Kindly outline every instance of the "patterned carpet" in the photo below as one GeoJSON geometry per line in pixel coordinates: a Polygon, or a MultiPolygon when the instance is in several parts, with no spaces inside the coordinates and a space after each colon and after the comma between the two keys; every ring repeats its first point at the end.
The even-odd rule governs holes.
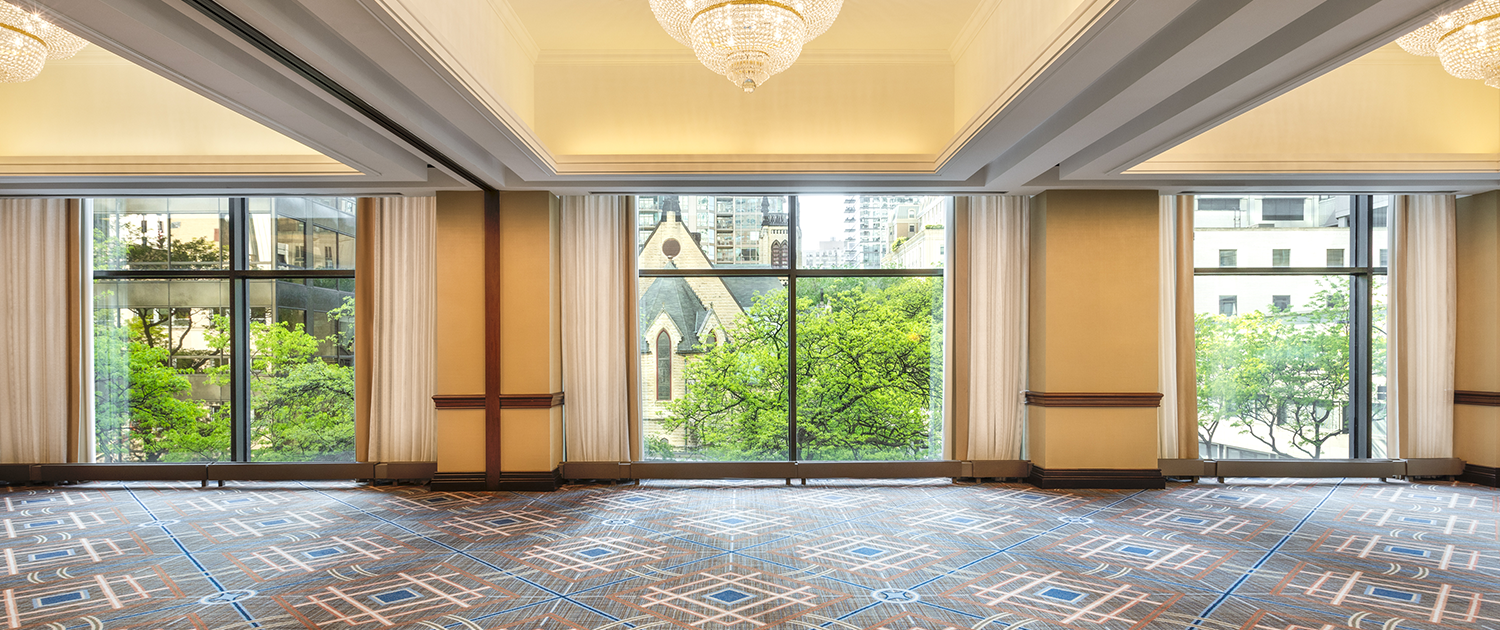
{"type": "Polygon", "coordinates": [[[244,484],[208,489],[167,484],[94,484],[53,488],[0,488],[0,628],[436,628],[529,630],[627,628],[880,628],[890,630],[969,628],[1119,628],[1288,629],[1500,628],[1500,537],[1496,491],[1462,484],[1412,484],[1371,480],[1266,480],[1176,485],[1165,491],[1042,491],[1016,484],[955,485],[944,480],[901,482],[810,481],[808,485],[649,482],[641,486],[572,486],[555,493],[431,493],[413,486],[360,487],[353,484],[244,484]]]}

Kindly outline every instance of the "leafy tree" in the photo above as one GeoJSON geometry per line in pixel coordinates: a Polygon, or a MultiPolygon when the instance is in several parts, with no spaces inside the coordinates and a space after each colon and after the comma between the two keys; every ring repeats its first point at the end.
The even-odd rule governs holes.
{"type": "MultiPolygon", "coordinates": [[[[96,439],[99,461],[213,461],[228,458],[232,407],[228,401],[194,399],[194,384],[226,388],[230,383],[230,323],[221,309],[188,307],[126,307],[123,328],[102,320],[95,323],[96,439]]],[[[320,340],[305,332],[302,324],[256,321],[250,323],[252,424],[250,439],[258,460],[353,460],[354,375],[351,367],[325,362],[319,355],[320,340]]],[[[223,264],[224,249],[217,243],[202,237],[169,242],[164,232],[151,233],[128,222],[120,224],[120,238],[111,238],[105,229],[94,230],[96,268],[215,267],[223,264]]],[[[353,345],[353,298],[326,316],[340,324],[331,344],[345,350],[353,345]]]]}
{"type": "MultiPolygon", "coordinates": [[[[250,440],[257,459],[271,461],[352,461],[354,453],[354,412],[355,388],[353,368],[324,361],[318,354],[320,340],[307,333],[302,323],[252,321],[249,327],[251,347],[251,390],[252,416],[250,440]]],[[[209,346],[226,351],[230,342],[228,332],[229,320],[217,315],[214,330],[208,337],[209,346]]],[[[224,365],[209,369],[211,383],[228,386],[231,378],[230,366],[224,365]]],[[[353,299],[346,296],[344,305],[327,315],[331,320],[352,312],[353,299]]],[[[232,406],[226,402],[217,412],[227,418],[232,406]]]]}
{"type": "MultiPolygon", "coordinates": [[[[942,282],[931,278],[869,278],[804,281],[799,285],[797,371],[799,450],[803,459],[908,459],[929,457],[941,442],[941,373],[933,368],[941,353],[942,331],[935,326],[934,311],[941,306],[942,282]]],[[[788,395],[787,298],[785,290],[762,294],[729,329],[725,343],[703,348],[686,367],[686,394],[671,403],[662,427],[668,431],[683,430],[689,444],[699,448],[698,455],[714,459],[778,459],[786,456],[788,395]]],[[[649,445],[654,456],[672,457],[672,449],[662,438],[649,445]]]]}
{"type": "Polygon", "coordinates": [[[95,325],[95,416],[98,460],[108,462],[217,460],[228,450],[228,423],[211,415],[206,404],[189,398],[193,384],[187,375],[195,371],[172,368],[170,351],[144,343],[133,330],[101,325],[95,325]]]}
{"type": "MultiPolygon", "coordinates": [[[[1277,456],[1320,458],[1333,439],[1350,434],[1347,416],[1350,379],[1348,280],[1324,280],[1306,310],[1270,308],[1234,316],[1197,314],[1196,325],[1199,439],[1209,444],[1226,425],[1258,441],[1277,456]]],[[[1376,338],[1373,361],[1383,363],[1385,351],[1383,335],[1376,338]]],[[[1375,318],[1383,318],[1384,305],[1376,304],[1375,318]]]]}

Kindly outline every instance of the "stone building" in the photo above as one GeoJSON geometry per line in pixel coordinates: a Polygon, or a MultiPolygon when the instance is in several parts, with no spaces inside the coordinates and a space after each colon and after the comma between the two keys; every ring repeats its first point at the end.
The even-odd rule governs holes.
{"type": "MultiPolygon", "coordinates": [[[[667,415],[669,402],[683,396],[686,390],[686,368],[695,358],[713,346],[727,341],[729,332],[753,303],[756,296],[783,288],[782,280],[772,277],[650,277],[638,280],[638,319],[642,422],[647,438],[662,434],[658,425],[667,415]]],[[[666,210],[653,230],[641,240],[639,253],[641,269],[709,269],[715,267],[699,245],[704,235],[689,230],[675,210],[666,210]]],[[[683,445],[679,434],[671,439],[676,445],[683,445]]]]}

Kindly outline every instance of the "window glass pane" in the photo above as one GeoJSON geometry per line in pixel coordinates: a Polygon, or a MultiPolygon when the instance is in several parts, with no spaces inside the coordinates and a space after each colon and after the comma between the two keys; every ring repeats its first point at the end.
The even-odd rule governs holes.
{"type": "Polygon", "coordinates": [[[353,269],[355,265],[355,231],[354,198],[286,197],[282,198],[251,198],[248,202],[250,222],[248,255],[251,269],[259,270],[280,269],[353,269]]]}
{"type": "Polygon", "coordinates": [[[1390,233],[1387,223],[1389,208],[1393,201],[1391,196],[1374,196],[1372,203],[1374,214],[1371,245],[1371,250],[1374,254],[1373,265],[1379,267],[1387,267],[1389,263],[1390,233]]]}
{"type": "Polygon", "coordinates": [[[94,284],[94,369],[96,462],[181,462],[228,460],[230,437],[229,380],[228,282],[213,280],[96,280],[94,284]]]}
{"type": "Polygon", "coordinates": [[[1203,276],[1195,277],[1195,301],[1200,456],[1207,459],[1265,458],[1349,458],[1348,426],[1345,420],[1349,393],[1349,277],[1343,276],[1203,276]],[[1220,295],[1238,295],[1238,313],[1225,314],[1220,295]]]}
{"type": "Polygon", "coordinates": [[[639,278],[638,324],[641,413],[646,460],[761,461],[785,460],[788,456],[788,414],[787,279],[774,277],[734,277],[716,278],[639,278]],[[673,380],[667,385],[657,383],[663,376],[673,380]]]}
{"type": "Polygon", "coordinates": [[[1194,253],[1194,266],[1199,268],[1218,267],[1320,267],[1326,264],[1326,249],[1348,249],[1350,241],[1348,216],[1351,204],[1349,196],[1302,196],[1296,197],[1227,196],[1223,197],[1196,197],[1194,253]],[[1301,219],[1291,220],[1297,213],[1296,206],[1300,206],[1301,219]],[[1278,251],[1286,253],[1284,258],[1278,259],[1278,251]],[[1222,253],[1230,252],[1227,260],[1222,253]]]}
{"type": "Polygon", "coordinates": [[[1387,305],[1389,301],[1389,284],[1387,275],[1373,275],[1371,284],[1372,290],[1372,337],[1371,359],[1372,363],[1371,404],[1371,458],[1388,458],[1387,450],[1388,428],[1387,400],[1389,391],[1388,372],[1388,338],[1389,322],[1387,305]]]}
{"type": "Polygon", "coordinates": [[[944,349],[943,278],[909,277],[905,278],[801,278],[798,284],[797,341],[797,402],[799,459],[807,460],[863,461],[943,459],[943,355],[944,349]]]}
{"type": "Polygon", "coordinates": [[[789,259],[788,216],[788,198],[779,196],[762,197],[662,195],[636,197],[638,264],[640,269],[776,268],[787,268],[789,259]]]}
{"type": "Polygon", "coordinates": [[[215,198],[146,198],[142,199],[90,199],[93,215],[93,246],[94,268],[104,270],[224,269],[228,266],[229,239],[228,224],[228,200],[215,198]]]}
{"type": "Polygon", "coordinates": [[[927,269],[943,267],[946,259],[946,225],[953,201],[953,197],[939,196],[799,195],[799,266],[808,269],[871,269],[888,268],[927,269]]]}
{"type": "Polygon", "coordinates": [[[249,299],[255,319],[250,322],[251,458],[255,461],[354,461],[354,390],[353,349],[354,295],[341,289],[337,280],[297,282],[278,280],[249,280],[249,299]]]}

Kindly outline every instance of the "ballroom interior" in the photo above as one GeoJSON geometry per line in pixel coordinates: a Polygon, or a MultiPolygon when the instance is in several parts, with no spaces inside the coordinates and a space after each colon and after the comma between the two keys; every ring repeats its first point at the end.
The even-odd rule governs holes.
{"type": "Polygon", "coordinates": [[[71,628],[401,627],[512,629],[663,627],[996,628],[1450,628],[1500,624],[1500,602],[1489,587],[1500,566],[1500,93],[1500,1],[1444,0],[12,0],[0,3],[0,427],[0,625],[71,628]]]}

